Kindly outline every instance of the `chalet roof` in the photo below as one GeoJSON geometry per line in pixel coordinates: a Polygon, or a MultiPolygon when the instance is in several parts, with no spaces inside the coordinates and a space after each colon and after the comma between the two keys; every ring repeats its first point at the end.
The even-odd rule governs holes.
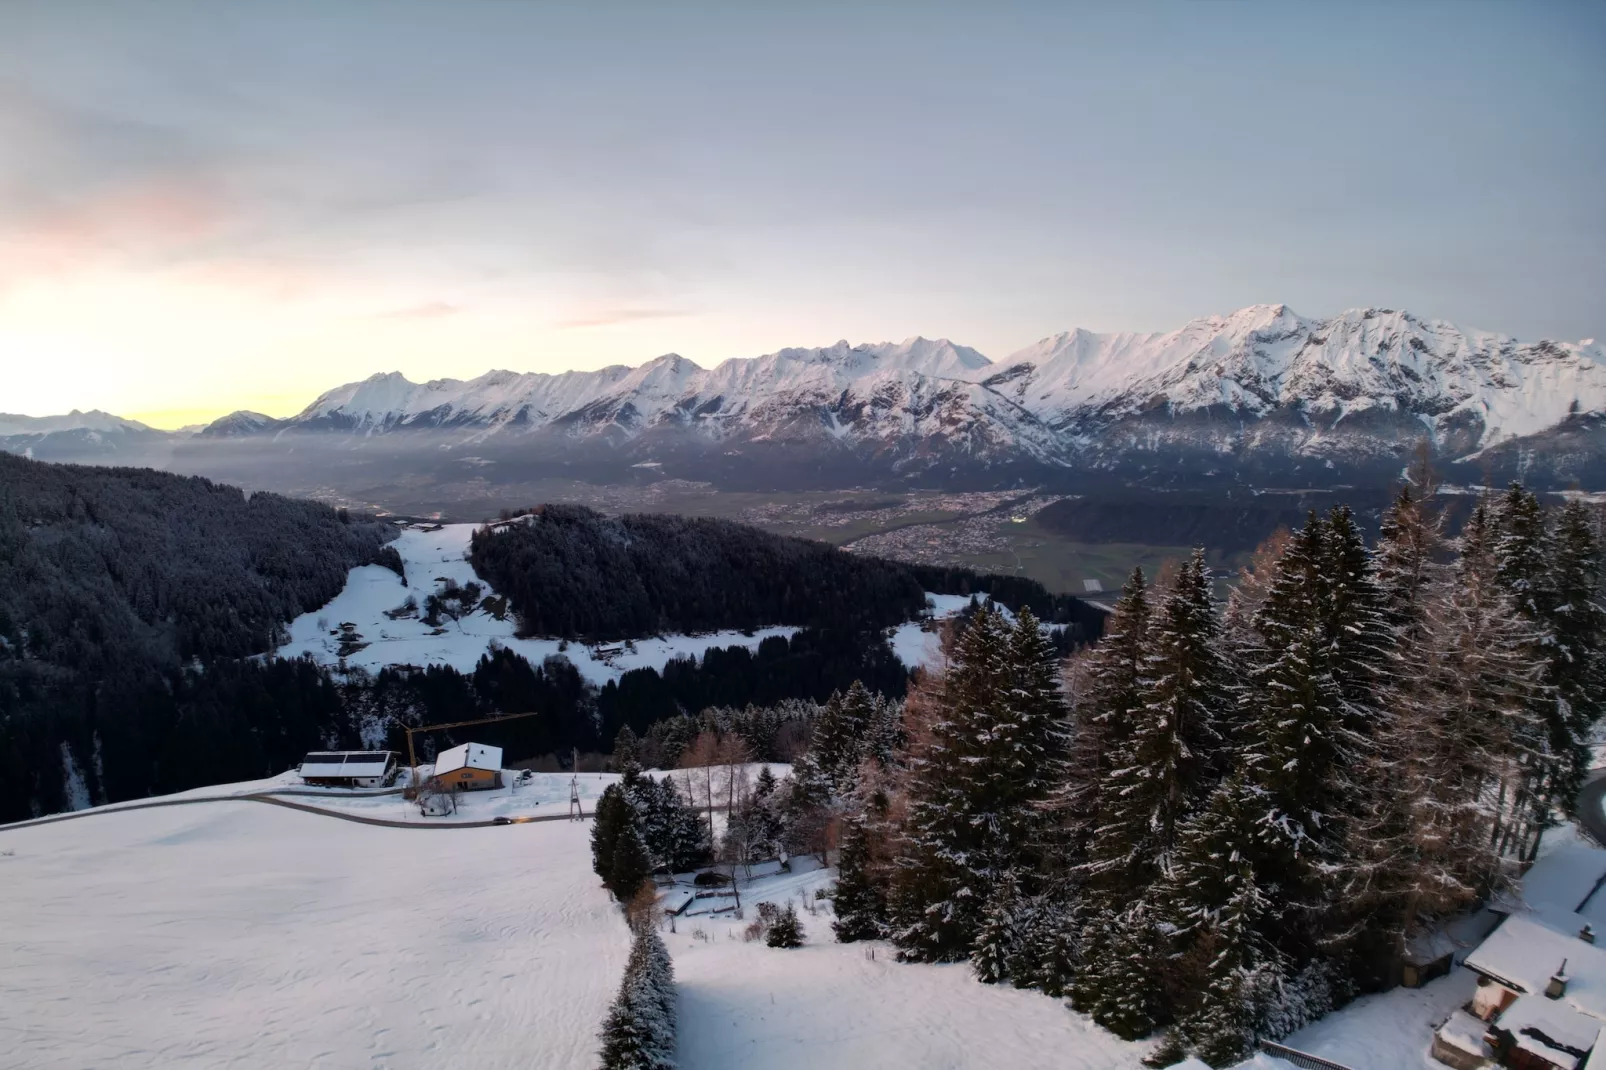
{"type": "Polygon", "coordinates": [[[475,743],[466,743],[442,752],[437,757],[434,769],[434,775],[438,776],[465,768],[487,770],[495,772],[501,770],[502,748],[475,743]]]}
{"type": "Polygon", "coordinates": [[[1598,1019],[1606,1020],[1606,950],[1572,935],[1565,934],[1524,916],[1512,915],[1464,960],[1468,968],[1532,995],[1541,995],[1551,977],[1566,960],[1567,991],[1559,1002],[1598,1019]]]}
{"type": "Polygon", "coordinates": [[[1559,1066],[1574,1068],[1594,1046],[1602,1028],[1601,1021],[1567,1005],[1564,1001],[1553,1001],[1541,995],[1522,995],[1506,1008],[1493,1025],[1511,1033],[1518,1047],[1534,1053],[1559,1066]]]}
{"type": "Polygon", "coordinates": [[[391,751],[375,752],[309,752],[298,769],[302,777],[383,777],[394,758],[391,751]]]}

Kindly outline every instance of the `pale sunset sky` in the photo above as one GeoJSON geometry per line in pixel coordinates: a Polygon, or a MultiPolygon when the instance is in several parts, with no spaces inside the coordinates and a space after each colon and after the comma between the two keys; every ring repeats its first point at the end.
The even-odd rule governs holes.
{"type": "Polygon", "coordinates": [[[421,379],[635,364],[672,350],[706,365],[789,346],[946,335],[996,358],[1062,329],[1163,330],[1250,304],[1284,302],[1306,316],[1381,305],[1532,339],[1601,337],[1606,317],[1606,3],[1571,2],[864,4],[429,2],[10,1],[0,6],[0,412],[42,415],[95,407],[169,428],[244,408],[288,416],[325,389],[384,370],[421,379]]]}

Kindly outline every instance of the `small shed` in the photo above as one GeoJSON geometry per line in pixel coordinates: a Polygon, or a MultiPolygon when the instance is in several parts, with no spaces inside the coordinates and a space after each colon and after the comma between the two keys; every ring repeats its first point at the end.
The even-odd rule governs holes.
{"type": "Polygon", "coordinates": [[[373,752],[309,752],[297,770],[307,785],[331,787],[366,788],[388,786],[394,782],[399,768],[398,755],[391,751],[373,752]]]}
{"type": "Polygon", "coordinates": [[[501,748],[475,743],[466,743],[442,752],[437,757],[432,778],[440,787],[452,790],[487,790],[502,787],[501,765],[503,753],[501,748]]]}

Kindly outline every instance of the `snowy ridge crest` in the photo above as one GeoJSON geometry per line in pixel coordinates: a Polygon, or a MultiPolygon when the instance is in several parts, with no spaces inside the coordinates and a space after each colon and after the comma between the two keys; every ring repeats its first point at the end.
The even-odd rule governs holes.
{"type": "MultiPolygon", "coordinates": [[[[653,430],[679,430],[710,440],[821,441],[957,453],[976,460],[1005,455],[1068,464],[1091,442],[1146,427],[1174,436],[1176,420],[1199,414],[1227,417],[1240,424],[1270,420],[1290,429],[1275,436],[1287,449],[1320,451],[1320,439],[1371,437],[1397,442],[1425,437],[1458,457],[1553,428],[1577,415],[1606,412],[1606,353],[1596,342],[1525,342],[1391,309],[1355,309],[1327,319],[1305,318],[1283,305],[1255,305],[1224,316],[1203,317],[1169,333],[1098,333],[1079,329],[1046,338],[996,364],[974,349],[943,339],[910,338],[902,342],[785,349],[708,368],[671,353],[634,368],[619,366],[557,374],[493,371],[474,379],[414,383],[394,371],[330,390],[282,427],[378,434],[404,430],[457,429],[466,442],[510,432],[554,431],[581,438],[603,435],[621,443],[653,430]]],[[[233,430],[250,429],[237,413],[233,430]]]]}

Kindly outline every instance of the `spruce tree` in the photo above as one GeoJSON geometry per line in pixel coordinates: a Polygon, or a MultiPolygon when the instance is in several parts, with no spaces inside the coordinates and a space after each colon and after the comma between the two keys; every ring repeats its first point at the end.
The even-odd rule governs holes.
{"type": "Polygon", "coordinates": [[[863,720],[867,713],[868,694],[860,683],[851,704],[840,691],[831,695],[813,721],[806,762],[802,763],[805,776],[819,777],[821,793],[832,798],[839,795],[851,784],[851,776],[859,764],[865,728],[863,720]]]}
{"type": "Polygon", "coordinates": [[[935,718],[926,730],[927,740],[913,761],[908,794],[908,817],[898,856],[893,899],[893,938],[905,958],[927,961],[950,961],[968,956],[988,901],[999,881],[1008,879],[1026,858],[1043,823],[1041,807],[1050,786],[1046,772],[1058,754],[1059,736],[1055,702],[1038,687],[1045,671],[1032,617],[1025,613],[1015,630],[991,607],[980,608],[955,644],[949,667],[934,698],[935,718]]]}
{"type": "Polygon", "coordinates": [[[1578,500],[1569,500],[1560,510],[1551,539],[1549,588],[1552,596],[1548,681],[1554,689],[1555,719],[1560,731],[1554,745],[1558,749],[1561,768],[1556,803],[1567,813],[1572,814],[1578,793],[1589,770],[1591,757],[1589,743],[1606,707],[1606,667],[1601,650],[1606,637],[1606,613],[1600,602],[1601,549],[1587,508],[1578,500]]]}
{"type": "Polygon", "coordinates": [[[613,749],[613,762],[616,769],[623,770],[631,766],[640,767],[640,743],[636,734],[626,725],[620,729],[615,739],[613,749]]]}
{"type": "Polygon", "coordinates": [[[641,835],[639,824],[632,815],[619,834],[614,848],[611,871],[607,880],[610,890],[621,903],[628,903],[639,892],[651,873],[652,861],[646,845],[641,835]]]}
{"type": "Polygon", "coordinates": [[[1181,566],[1150,626],[1150,647],[1138,685],[1129,735],[1115,754],[1092,842],[1088,872],[1103,903],[1129,903],[1169,871],[1179,824],[1223,772],[1221,728],[1230,703],[1230,672],[1220,650],[1218,621],[1210,588],[1211,578],[1202,551],[1195,551],[1181,566]]]}
{"type": "Polygon", "coordinates": [[[1258,879],[1255,862],[1264,855],[1266,831],[1260,820],[1267,806],[1260,792],[1237,773],[1214,791],[1207,807],[1189,820],[1183,829],[1176,870],[1168,890],[1174,918],[1173,940],[1191,952],[1183,958],[1198,963],[1201,973],[1186,980],[1196,988],[1198,1002],[1179,1024],[1180,1031],[1202,1059],[1218,1067],[1242,1060],[1261,1027],[1246,996],[1246,976],[1267,962],[1276,962],[1276,953],[1262,930],[1271,908],[1271,900],[1258,879]]]}
{"type": "Polygon", "coordinates": [[[594,870],[606,886],[612,889],[615,857],[619,839],[632,820],[631,808],[622,787],[611,783],[604,790],[598,801],[591,830],[591,842],[594,870]]]}
{"type": "MultiPolygon", "coordinates": [[[[1552,546],[1539,498],[1515,482],[1492,505],[1489,514],[1493,535],[1490,546],[1497,577],[1516,609],[1533,630],[1533,639],[1525,651],[1530,658],[1547,666],[1547,683],[1553,683],[1559,655],[1553,617],[1558,601],[1551,574],[1552,546]]],[[[1564,698],[1554,686],[1535,697],[1535,713],[1545,726],[1544,746],[1539,749],[1527,789],[1541,823],[1549,824],[1549,807],[1570,810],[1587,769],[1587,738],[1580,738],[1564,698]]]]}
{"type": "Polygon", "coordinates": [[[1162,969],[1163,955],[1154,919],[1141,902],[1120,912],[1102,910],[1093,916],[1084,930],[1081,963],[1070,990],[1074,1008],[1088,1014],[1100,1025],[1126,1040],[1137,1040],[1151,1033],[1165,1018],[1158,970],[1162,969]]]}
{"type": "Polygon", "coordinates": [[[1055,790],[1054,802],[1064,817],[1065,840],[1072,859],[1084,859],[1105,805],[1104,800],[1116,760],[1129,741],[1149,651],[1150,610],[1146,582],[1141,568],[1134,568],[1115,603],[1100,642],[1086,655],[1082,686],[1072,696],[1072,734],[1060,786],[1055,790]]]}
{"type": "Polygon", "coordinates": [[[887,907],[884,891],[870,873],[871,857],[868,835],[863,817],[856,815],[845,823],[839,854],[837,883],[833,896],[835,918],[832,925],[838,940],[844,942],[880,938],[885,934],[887,907]]]}
{"type": "Polygon", "coordinates": [[[1288,952],[1303,959],[1318,945],[1353,940],[1351,920],[1334,908],[1352,863],[1347,843],[1354,817],[1365,813],[1369,796],[1355,777],[1365,767],[1373,746],[1372,709],[1352,696],[1368,694],[1372,664],[1362,657],[1348,665],[1338,633],[1353,620],[1340,606],[1342,575],[1337,573],[1331,526],[1313,513],[1286,549],[1256,621],[1259,645],[1247,653],[1246,720],[1251,726],[1241,758],[1247,781],[1264,798],[1263,824],[1271,835],[1261,879],[1281,886],[1282,919],[1276,927],[1288,952]]]}
{"type": "Polygon", "coordinates": [[[1384,695],[1389,681],[1393,644],[1384,607],[1386,599],[1379,584],[1373,559],[1347,505],[1331,509],[1323,528],[1321,572],[1325,580],[1324,625],[1329,644],[1328,664],[1345,707],[1346,731],[1364,746],[1378,735],[1384,715],[1384,695]]]}
{"type": "Polygon", "coordinates": [[[766,945],[772,948],[790,949],[803,946],[805,933],[794,905],[789,902],[786,907],[770,925],[766,938],[766,945]]]}
{"type": "Polygon", "coordinates": [[[1544,789],[1553,766],[1547,711],[1552,692],[1545,680],[1547,665],[1532,654],[1543,643],[1541,630],[1531,623],[1501,571],[1501,538],[1487,510],[1480,504],[1464,526],[1454,583],[1436,605],[1433,632],[1436,640],[1434,685],[1437,750],[1422,797],[1442,811],[1437,820],[1447,825],[1449,874],[1469,865],[1474,881],[1496,863],[1471,849],[1469,841],[1484,840],[1497,858],[1530,859],[1549,817],[1550,803],[1544,789]]]}
{"type": "Polygon", "coordinates": [[[1020,942],[1017,916],[1018,900],[1013,880],[1007,878],[997,882],[986,906],[981,925],[972,948],[970,958],[973,973],[981,983],[996,984],[1009,978],[1012,963],[1016,961],[1020,942]]]}

